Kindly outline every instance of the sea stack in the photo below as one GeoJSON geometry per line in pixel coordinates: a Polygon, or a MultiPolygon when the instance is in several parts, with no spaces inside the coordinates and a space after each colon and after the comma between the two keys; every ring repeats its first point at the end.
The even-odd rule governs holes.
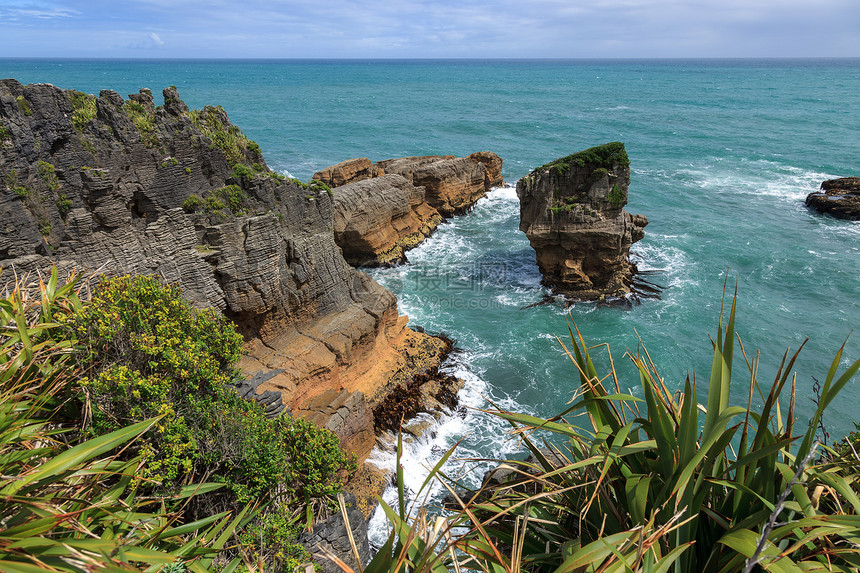
{"type": "Polygon", "coordinates": [[[822,182],[821,186],[822,192],[810,193],[806,199],[806,205],[820,212],[829,214],[837,218],[851,220],[860,220],[860,177],[845,177],[822,182]]]}
{"type": "Polygon", "coordinates": [[[516,189],[520,204],[520,230],[525,232],[536,252],[537,260],[545,284],[555,292],[579,300],[602,300],[608,297],[623,297],[631,292],[631,279],[637,268],[629,259],[629,250],[632,244],[644,237],[644,228],[648,222],[646,216],[627,213],[623,208],[627,204],[630,179],[629,159],[622,142],[612,142],[557,159],[536,169],[518,181],[516,189]]]}

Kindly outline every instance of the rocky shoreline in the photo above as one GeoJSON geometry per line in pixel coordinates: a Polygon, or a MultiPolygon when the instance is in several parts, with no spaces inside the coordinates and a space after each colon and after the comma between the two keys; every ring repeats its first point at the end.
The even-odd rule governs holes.
{"type": "MultiPolygon", "coordinates": [[[[196,307],[214,309],[231,319],[246,342],[239,366],[247,379],[236,386],[242,396],[259,401],[271,417],[287,410],[337,434],[344,449],[355,454],[361,466],[346,486],[359,513],[349,517],[359,539],[364,522],[390,478],[371,464],[363,464],[381,435],[401,429],[418,438],[434,421],[454,411],[462,381],[439,370],[453,348],[452,340],[407,327],[409,318],[398,313],[396,296],[354,266],[405,263],[407,251],[428,237],[445,218],[465,213],[493,187],[502,185],[502,159],[490,151],[463,156],[418,156],[372,162],[367,158],[352,159],[317,172],[307,184],[269,170],[257,144],[247,139],[219,106],[190,111],[172,86],[163,90],[164,104],[157,106],[147,88],[125,99],[108,89],[95,96],[43,84],[26,86],[9,79],[0,81],[0,217],[0,279],[53,266],[112,274],[156,274],[179,286],[196,307]]],[[[534,248],[545,283],[561,293],[592,300],[629,293],[633,266],[627,258],[630,245],[642,237],[647,218],[626,213],[629,163],[621,143],[584,151],[536,169],[517,184],[523,230],[534,248]]],[[[308,544],[337,545],[345,536],[335,523],[324,522],[308,537],[308,544]]]]}

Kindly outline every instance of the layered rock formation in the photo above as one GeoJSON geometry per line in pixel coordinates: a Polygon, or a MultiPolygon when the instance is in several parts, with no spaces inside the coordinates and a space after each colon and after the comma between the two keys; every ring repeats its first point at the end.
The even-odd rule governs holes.
{"type": "Polygon", "coordinates": [[[334,188],[334,231],[336,243],[341,247],[345,259],[355,266],[372,266],[406,261],[405,251],[416,246],[432,233],[442,220],[441,215],[425,201],[425,188],[415,186],[403,176],[396,174],[387,174],[374,178],[359,180],[334,188]]]}
{"type": "Polygon", "coordinates": [[[824,181],[821,185],[822,192],[809,194],[806,199],[806,205],[820,212],[829,214],[837,218],[851,220],[860,220],[860,177],[848,177],[824,181]]]}
{"type": "Polygon", "coordinates": [[[416,187],[425,187],[425,201],[445,217],[466,212],[493,187],[504,184],[501,174],[502,160],[493,152],[478,152],[462,158],[451,156],[427,156],[396,158],[373,163],[367,158],[352,159],[327,168],[314,174],[313,178],[335,187],[388,174],[397,174],[403,176],[416,187]]]}
{"type": "Polygon", "coordinates": [[[324,187],[290,181],[267,168],[257,145],[244,137],[219,106],[190,112],[172,87],[164,90],[164,105],[156,107],[149,89],[125,99],[106,89],[97,97],[48,85],[22,85],[11,79],[0,81],[0,278],[56,265],[119,273],[156,273],[179,285],[196,306],[216,308],[235,321],[247,342],[241,368],[254,380],[241,390],[264,400],[274,414],[280,407],[268,392],[278,393],[286,407],[336,431],[349,449],[363,459],[374,444],[372,410],[392,389],[437,366],[445,349],[444,341],[406,328],[407,318],[398,316],[395,296],[344,260],[332,234],[333,200],[324,187]]]}
{"type": "Polygon", "coordinates": [[[554,161],[536,169],[517,183],[517,194],[520,200],[520,230],[524,231],[536,252],[537,260],[544,282],[556,292],[581,300],[598,300],[610,296],[624,296],[630,292],[631,277],[637,268],[628,259],[630,246],[643,237],[647,218],[641,215],[631,215],[622,209],[627,202],[630,177],[629,160],[622,143],[615,142],[589,149],[554,161]]]}
{"type": "Polygon", "coordinates": [[[335,238],[347,261],[356,266],[374,266],[406,261],[405,251],[420,244],[446,217],[465,212],[493,187],[504,184],[501,174],[502,160],[492,152],[479,152],[464,158],[449,156],[427,156],[392,159],[373,163],[367,158],[351,159],[315,173],[313,178],[334,188],[334,226],[335,238]]]}

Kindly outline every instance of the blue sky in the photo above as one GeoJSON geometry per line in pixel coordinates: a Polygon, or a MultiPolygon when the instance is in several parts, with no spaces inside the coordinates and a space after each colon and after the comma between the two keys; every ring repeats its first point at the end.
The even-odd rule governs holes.
{"type": "Polygon", "coordinates": [[[50,1],[0,0],[0,57],[104,57],[325,58],[492,58],[767,57],[860,57],[860,0],[437,0],[290,0],[210,0],[202,3],[183,0],[124,0],[50,1]]]}

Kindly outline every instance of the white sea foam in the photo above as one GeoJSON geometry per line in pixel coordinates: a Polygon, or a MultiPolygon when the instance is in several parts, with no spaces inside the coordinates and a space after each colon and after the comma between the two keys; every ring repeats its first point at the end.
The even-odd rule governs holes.
{"type": "MultiPolygon", "coordinates": [[[[479,461],[484,458],[503,458],[518,451],[518,443],[507,435],[507,422],[479,410],[488,407],[488,398],[503,409],[523,409],[511,397],[495,394],[482,377],[480,371],[474,371],[469,365],[476,357],[470,352],[456,354],[441,370],[465,380],[465,384],[459,395],[460,407],[450,415],[442,418],[421,437],[404,444],[401,461],[404,472],[405,490],[410,503],[438,505],[447,490],[438,482],[431,483],[428,496],[415,497],[430,470],[457,441],[463,439],[454,454],[443,467],[443,471],[466,487],[475,487],[480,484],[484,472],[494,465],[489,461],[479,461]]],[[[375,447],[368,461],[393,474],[396,465],[395,436],[388,436],[386,448],[375,447]]],[[[387,534],[387,521],[381,508],[377,508],[370,520],[368,526],[371,543],[377,547],[383,543],[387,534]]],[[[381,497],[390,505],[396,505],[397,489],[390,485],[381,497]]]]}

